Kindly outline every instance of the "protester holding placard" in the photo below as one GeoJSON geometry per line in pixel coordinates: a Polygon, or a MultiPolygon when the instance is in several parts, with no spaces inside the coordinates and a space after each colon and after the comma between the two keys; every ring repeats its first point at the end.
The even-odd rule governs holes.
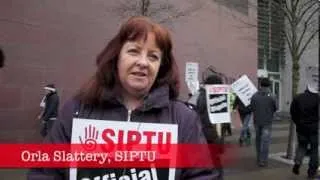
{"type": "Polygon", "coordinates": [[[260,87],[259,91],[254,94],[251,99],[251,104],[253,115],[254,122],[256,133],[256,144],[257,162],[259,167],[264,167],[268,165],[268,161],[269,147],[271,140],[271,130],[272,122],[274,115],[277,108],[275,99],[274,99],[269,88],[271,84],[268,78],[263,78],[260,82],[260,87]]]}
{"type": "MultiPolygon", "coordinates": [[[[221,131],[221,127],[216,124],[212,124],[210,120],[208,110],[208,106],[206,94],[206,90],[203,85],[203,87],[201,87],[199,91],[200,91],[197,101],[197,108],[196,108],[200,117],[201,122],[203,127],[203,131],[208,143],[211,144],[216,144],[223,145],[224,141],[224,140],[223,136],[219,135],[218,131],[222,132],[221,131]]],[[[214,74],[207,77],[204,82],[205,85],[222,84],[222,79],[218,76],[214,74]]],[[[216,162],[220,162],[220,155],[215,154],[211,154],[211,158],[216,162]]],[[[223,178],[223,168],[221,167],[219,171],[219,178],[223,178]]],[[[223,153],[223,149],[221,149],[220,153],[223,153]]]]}
{"type": "Polygon", "coordinates": [[[5,58],[3,50],[0,48],[0,68],[3,68],[4,66],[5,58]]]}
{"type": "MultiPolygon", "coordinates": [[[[97,70],[93,76],[81,89],[74,99],[66,103],[61,112],[57,121],[47,139],[51,143],[70,143],[72,132],[72,125],[74,117],[90,119],[135,122],[143,124],[147,123],[176,124],[178,127],[178,144],[183,143],[206,144],[197,114],[182,103],[176,100],[179,93],[179,77],[178,70],[172,50],[172,40],[167,29],[145,17],[132,17],[121,28],[117,35],[112,39],[99,55],[96,60],[97,70]]],[[[217,172],[210,168],[196,169],[176,169],[174,179],[202,179],[204,180],[217,178],[217,172]]],[[[66,179],[70,176],[66,169],[59,170],[51,169],[41,169],[30,174],[54,175],[57,179],[66,179]]],[[[127,179],[131,176],[138,176],[135,168],[128,175],[113,173],[105,174],[104,178],[111,176],[111,179],[127,179]]],[[[205,151],[198,152],[208,157],[209,153],[208,149],[205,151]]],[[[157,177],[152,179],[166,179],[157,177]]],[[[141,179],[150,179],[145,176],[141,179]]],[[[127,173],[124,169],[123,173],[127,173]]],[[[102,178],[101,174],[98,178],[102,178]]],[[[137,133],[140,126],[138,126],[137,133]]]]}
{"type": "Polygon", "coordinates": [[[44,87],[46,94],[42,99],[41,103],[40,104],[41,109],[43,109],[38,117],[38,118],[41,122],[41,127],[40,134],[44,137],[48,134],[53,125],[57,118],[59,106],[59,98],[57,90],[54,84],[49,84],[44,87]]]}

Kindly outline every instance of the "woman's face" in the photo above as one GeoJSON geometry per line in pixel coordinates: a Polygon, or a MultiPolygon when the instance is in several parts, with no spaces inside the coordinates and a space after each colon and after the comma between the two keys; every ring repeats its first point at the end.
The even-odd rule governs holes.
{"type": "Polygon", "coordinates": [[[118,63],[117,65],[118,69],[118,76],[120,80],[122,86],[125,90],[127,94],[128,93],[135,96],[139,96],[148,93],[154,82],[157,76],[160,67],[162,56],[162,52],[156,44],[155,37],[153,33],[149,33],[146,41],[141,40],[139,41],[127,41],[123,46],[120,52],[118,63]]]}

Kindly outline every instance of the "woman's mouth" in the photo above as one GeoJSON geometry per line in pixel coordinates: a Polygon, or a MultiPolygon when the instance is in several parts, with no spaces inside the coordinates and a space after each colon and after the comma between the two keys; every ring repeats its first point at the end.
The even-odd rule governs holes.
{"type": "Polygon", "coordinates": [[[147,76],[147,74],[143,72],[133,72],[130,74],[134,74],[133,75],[142,77],[147,76]]]}

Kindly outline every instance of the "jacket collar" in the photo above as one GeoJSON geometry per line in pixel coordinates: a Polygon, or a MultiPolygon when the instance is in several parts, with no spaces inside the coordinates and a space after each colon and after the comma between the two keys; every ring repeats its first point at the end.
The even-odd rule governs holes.
{"type": "Polygon", "coordinates": [[[165,107],[169,105],[169,87],[166,85],[159,87],[153,90],[146,96],[144,101],[142,110],[146,111],[147,110],[154,108],[161,108],[165,107]]]}
{"type": "Polygon", "coordinates": [[[271,89],[270,91],[269,87],[261,87],[260,89],[260,93],[266,95],[267,95],[271,93],[271,89]]]}
{"type": "Polygon", "coordinates": [[[57,94],[57,92],[55,91],[51,91],[45,95],[48,96],[46,97],[53,95],[53,94],[57,94]]]}
{"type": "MultiPolygon", "coordinates": [[[[148,95],[144,97],[143,105],[139,108],[138,109],[142,111],[146,111],[155,108],[155,109],[159,109],[168,106],[170,101],[169,96],[169,88],[167,85],[163,85],[150,91],[148,95]]],[[[102,99],[103,104],[111,105],[112,106],[119,106],[123,105],[120,94],[114,93],[111,92],[119,92],[121,91],[110,90],[106,89],[103,94],[103,101],[102,99]]]]}

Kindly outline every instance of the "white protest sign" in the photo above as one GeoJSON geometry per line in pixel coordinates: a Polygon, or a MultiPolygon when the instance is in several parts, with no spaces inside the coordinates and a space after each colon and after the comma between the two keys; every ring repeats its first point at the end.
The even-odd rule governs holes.
{"type": "Polygon", "coordinates": [[[208,114],[211,123],[213,124],[226,123],[230,123],[231,121],[230,112],[230,108],[229,104],[230,102],[230,98],[229,94],[230,86],[228,85],[205,85],[206,93],[206,98],[208,114]]]}
{"type": "Polygon", "coordinates": [[[193,82],[198,81],[199,64],[194,62],[188,62],[186,63],[185,80],[186,82],[191,81],[193,82]]]}
{"type": "Polygon", "coordinates": [[[193,95],[197,93],[200,87],[199,81],[187,81],[186,84],[187,82],[187,86],[191,94],[193,95]]]}
{"type": "Polygon", "coordinates": [[[199,89],[199,83],[198,76],[199,68],[199,64],[194,62],[187,62],[186,65],[185,76],[185,80],[187,84],[187,86],[191,94],[195,94],[199,89]]]}
{"type": "MultiPolygon", "coordinates": [[[[129,141],[135,141],[139,140],[138,144],[146,144],[150,143],[155,144],[177,144],[178,132],[178,126],[175,124],[142,123],[134,122],[125,122],[101,120],[82,119],[74,118],[73,121],[71,143],[74,144],[81,144],[88,145],[88,147],[94,147],[95,144],[104,144],[115,143],[113,144],[129,143],[129,141]]],[[[175,168],[160,169],[154,168],[102,168],[98,169],[82,168],[70,168],[70,180],[94,180],[98,179],[102,180],[107,179],[133,179],[140,180],[138,179],[151,180],[160,180],[164,179],[173,180],[175,179],[175,168]]],[[[128,158],[127,151],[116,151],[115,153],[118,160],[121,160],[121,156],[128,158]]],[[[108,158],[103,158],[104,154],[101,154],[99,160],[105,160],[104,164],[111,160],[108,158]]],[[[175,161],[174,157],[170,156],[169,159],[175,161]]]]}
{"type": "Polygon", "coordinates": [[[233,91],[240,99],[245,106],[247,106],[250,104],[252,96],[257,92],[257,88],[254,85],[246,75],[243,75],[236,81],[232,84],[231,83],[231,87],[233,91]]]}

